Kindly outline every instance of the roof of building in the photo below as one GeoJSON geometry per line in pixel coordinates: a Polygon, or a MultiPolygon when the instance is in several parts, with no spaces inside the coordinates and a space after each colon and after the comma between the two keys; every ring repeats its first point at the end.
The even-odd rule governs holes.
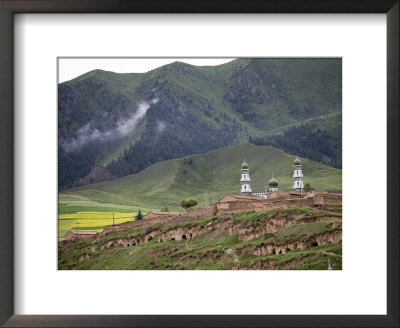
{"type": "Polygon", "coordinates": [[[253,199],[257,200],[262,198],[260,196],[244,195],[234,195],[231,194],[227,195],[238,199],[253,199]]]}
{"type": "Polygon", "coordinates": [[[271,187],[278,187],[278,182],[273,176],[268,182],[268,186],[271,187]]]}
{"type": "Polygon", "coordinates": [[[227,194],[229,195],[226,195],[219,200],[218,201],[218,202],[222,200],[224,198],[228,196],[239,200],[260,200],[263,198],[259,196],[243,195],[227,194]]]}
{"type": "Polygon", "coordinates": [[[299,159],[297,157],[294,161],[294,165],[301,165],[301,163],[299,159]]]}
{"type": "Polygon", "coordinates": [[[248,164],[244,161],[241,167],[241,169],[249,169],[248,164]]]}

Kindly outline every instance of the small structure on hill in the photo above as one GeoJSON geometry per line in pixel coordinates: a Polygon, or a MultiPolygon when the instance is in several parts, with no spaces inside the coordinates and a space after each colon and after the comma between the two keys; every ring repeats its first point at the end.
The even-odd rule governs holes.
{"type": "MultiPolygon", "coordinates": [[[[272,177],[268,182],[268,192],[277,192],[278,190],[278,182],[272,175],[272,177]]],[[[266,191],[267,193],[267,190],[266,191]]]]}
{"type": "Polygon", "coordinates": [[[250,182],[249,169],[248,164],[244,161],[241,167],[241,180],[240,178],[241,184],[241,195],[251,195],[252,191],[250,186],[250,182]]]}
{"type": "Polygon", "coordinates": [[[74,231],[70,230],[64,237],[64,240],[70,240],[80,238],[84,239],[85,238],[89,238],[94,236],[98,234],[97,233],[96,231],[74,231]]]}
{"type": "Polygon", "coordinates": [[[325,191],[318,191],[308,192],[304,194],[304,197],[297,197],[297,194],[293,194],[288,191],[278,191],[269,194],[267,199],[258,196],[236,195],[229,194],[217,201],[217,214],[228,213],[233,213],[247,211],[265,211],[274,209],[289,208],[306,207],[304,206],[313,207],[336,206],[342,204],[342,194],[331,194],[325,191]]]}
{"type": "Polygon", "coordinates": [[[303,180],[302,166],[300,161],[297,157],[294,161],[293,170],[294,171],[293,176],[294,182],[293,189],[296,191],[302,191],[300,190],[304,189],[303,180]]]}
{"type": "Polygon", "coordinates": [[[166,218],[179,215],[182,213],[178,212],[157,212],[153,211],[148,213],[144,216],[144,219],[161,218],[165,217],[166,218]]]}

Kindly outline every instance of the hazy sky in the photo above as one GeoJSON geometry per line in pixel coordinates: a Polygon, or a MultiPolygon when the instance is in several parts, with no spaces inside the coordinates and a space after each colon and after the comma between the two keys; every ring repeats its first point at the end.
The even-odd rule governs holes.
{"type": "Polygon", "coordinates": [[[72,79],[85,73],[95,69],[100,69],[120,73],[143,73],[175,61],[179,61],[198,66],[208,66],[219,65],[234,60],[234,58],[169,58],[59,58],[59,69],[58,82],[61,83],[72,79]]]}

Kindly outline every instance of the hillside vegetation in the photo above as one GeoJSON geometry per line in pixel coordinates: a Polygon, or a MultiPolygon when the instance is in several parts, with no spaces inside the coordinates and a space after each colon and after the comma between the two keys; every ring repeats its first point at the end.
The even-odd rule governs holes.
{"type": "MultiPolygon", "coordinates": [[[[178,209],[180,201],[189,197],[196,197],[200,206],[205,205],[205,193],[207,193],[210,201],[214,203],[225,195],[231,193],[240,194],[240,170],[244,157],[249,165],[251,181],[252,192],[262,192],[273,174],[279,182],[279,189],[288,191],[293,185],[293,161],[295,157],[275,148],[268,146],[256,146],[248,143],[244,143],[239,145],[227,147],[200,154],[178,159],[159,162],[136,174],[127,176],[116,180],[83,186],[59,193],[59,201],[92,201],[102,203],[110,203],[161,209],[166,206],[170,209],[178,209]]],[[[342,175],[340,170],[306,159],[301,159],[302,163],[305,183],[309,182],[314,189],[341,192],[342,186],[342,175]]]]}
{"type": "Polygon", "coordinates": [[[290,127],[282,133],[274,135],[268,135],[264,137],[249,137],[249,142],[259,146],[272,146],[283,150],[289,153],[298,155],[333,167],[340,168],[342,167],[342,140],[329,134],[327,130],[319,128],[315,123],[305,123],[307,124],[295,125],[290,127]]]}
{"type": "Polygon", "coordinates": [[[341,59],[295,59],[273,58],[246,59],[242,58],[219,66],[198,67],[179,62],[175,62],[143,74],[120,74],[98,70],[92,71],[70,81],[60,84],[58,89],[59,173],[59,191],[75,186],[113,179],[139,172],[157,162],[196,154],[247,141],[249,136],[257,137],[273,134],[305,121],[322,122],[321,128],[325,129],[335,138],[341,139],[341,120],[337,121],[337,114],[341,112],[341,59]],[[334,129],[329,122],[335,123],[334,129]]]}
{"type": "Polygon", "coordinates": [[[324,270],[328,269],[328,258],[334,270],[342,270],[342,217],[341,206],[322,210],[303,208],[280,210],[272,210],[264,212],[238,213],[232,216],[225,215],[193,219],[175,218],[166,220],[162,223],[152,223],[146,220],[131,222],[108,228],[94,238],[59,242],[59,252],[58,265],[61,270],[79,269],[98,270],[193,270],[246,269],[324,270]]]}

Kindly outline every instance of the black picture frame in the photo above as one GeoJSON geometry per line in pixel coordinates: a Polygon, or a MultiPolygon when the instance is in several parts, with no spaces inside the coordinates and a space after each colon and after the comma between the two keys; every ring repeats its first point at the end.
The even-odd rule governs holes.
{"type": "Polygon", "coordinates": [[[95,0],[89,1],[59,0],[40,0],[36,1],[0,0],[0,202],[3,215],[0,219],[0,324],[6,327],[155,327],[159,326],[192,327],[204,326],[257,327],[399,327],[399,163],[399,0],[273,0],[269,1],[251,0],[206,0],[200,1],[168,0],[95,0]],[[351,315],[304,315],[284,316],[280,315],[234,316],[215,315],[211,316],[163,315],[158,316],[130,315],[105,316],[93,315],[14,315],[13,278],[13,210],[14,156],[13,133],[13,17],[15,13],[385,13],[387,17],[387,243],[387,315],[369,315],[365,316],[351,315]]]}

